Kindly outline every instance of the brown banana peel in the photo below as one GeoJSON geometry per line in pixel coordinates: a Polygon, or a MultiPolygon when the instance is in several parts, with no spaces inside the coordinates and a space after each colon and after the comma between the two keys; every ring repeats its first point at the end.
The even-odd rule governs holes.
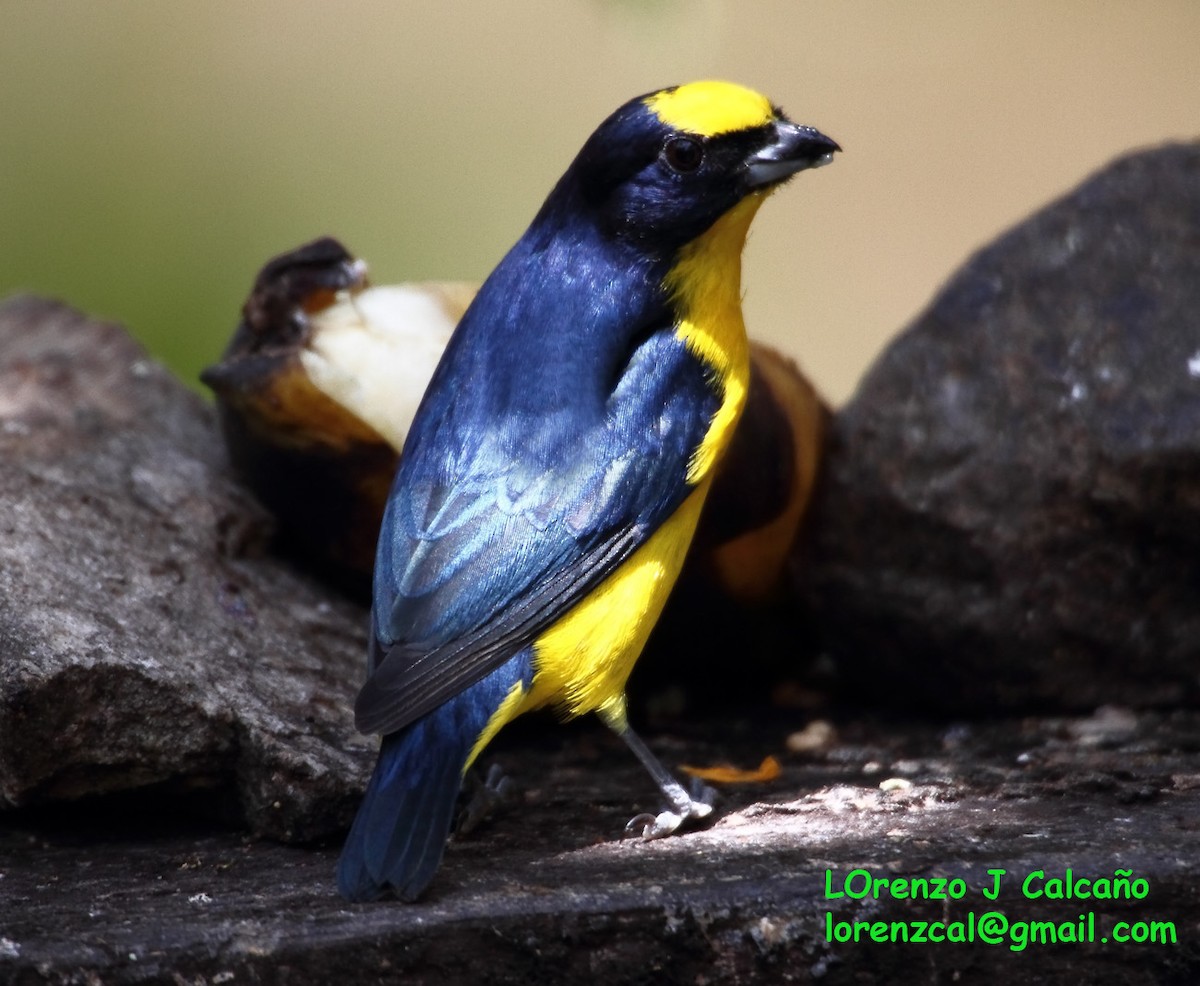
{"type": "MultiPolygon", "coordinates": [[[[279,520],[282,543],[340,581],[361,589],[369,585],[380,518],[407,430],[446,342],[473,295],[473,285],[450,282],[368,287],[365,265],[332,238],[322,238],[272,260],[261,270],[224,357],[200,377],[214,392],[224,437],[237,472],[279,520]]],[[[746,409],[716,477],[682,580],[700,581],[735,608],[758,605],[776,597],[784,580],[787,558],[801,528],[818,473],[830,413],[816,392],[791,361],[767,346],[751,342],[751,384],[746,409]]]]}

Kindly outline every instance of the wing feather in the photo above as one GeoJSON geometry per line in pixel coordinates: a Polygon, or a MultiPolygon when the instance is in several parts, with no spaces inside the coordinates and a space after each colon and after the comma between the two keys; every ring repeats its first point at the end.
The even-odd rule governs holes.
{"type": "Polygon", "coordinates": [[[692,492],[685,479],[691,454],[704,437],[721,396],[709,373],[668,327],[642,340],[600,414],[552,414],[540,423],[524,415],[516,421],[491,415],[466,415],[470,427],[458,427],[457,470],[447,474],[445,460],[422,453],[447,441],[446,420],[436,441],[416,441],[407,447],[383,524],[376,575],[371,673],[356,702],[356,723],[363,732],[392,732],[424,715],[519,652],[630,557],[692,492]]]}

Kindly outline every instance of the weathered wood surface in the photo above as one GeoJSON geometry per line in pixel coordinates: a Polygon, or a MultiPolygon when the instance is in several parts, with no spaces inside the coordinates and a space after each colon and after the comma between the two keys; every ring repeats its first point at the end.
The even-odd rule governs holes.
{"type": "MultiPolygon", "coordinates": [[[[346,905],[332,889],[335,846],[290,847],[152,817],[146,804],[80,824],[78,814],[19,818],[0,835],[0,981],[13,983],[640,982],[1193,982],[1200,971],[1200,777],[1194,752],[1200,744],[1200,716],[1107,712],[1095,717],[942,727],[900,722],[843,722],[835,743],[813,755],[787,760],[779,782],[730,793],[720,819],[709,829],[646,845],[617,838],[629,810],[653,797],[637,767],[598,730],[526,731],[503,745],[498,756],[524,792],[520,802],[470,838],[453,844],[428,900],[415,904],[346,905]],[[965,921],[999,909],[1012,921],[1076,922],[1094,911],[1097,942],[1011,948],[1011,937],[999,943],[883,944],[826,942],[826,912],[837,921],[965,921]],[[856,867],[881,877],[962,877],[970,887],[962,900],[826,899],[826,869],[833,869],[835,888],[856,867]],[[1019,883],[1036,870],[1059,878],[1069,866],[1077,876],[1098,877],[1125,870],[1149,883],[1143,900],[1026,900],[1019,883]],[[1174,921],[1176,944],[1101,943],[1119,921],[1174,921]],[[981,895],[996,867],[1009,871],[995,904],[981,895]]],[[[789,718],[758,716],[711,721],[700,734],[657,741],[671,761],[780,752],[789,718]]]]}

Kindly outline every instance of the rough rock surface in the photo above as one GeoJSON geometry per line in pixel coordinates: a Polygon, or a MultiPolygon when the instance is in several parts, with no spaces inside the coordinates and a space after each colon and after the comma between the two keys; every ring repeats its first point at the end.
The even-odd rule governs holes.
{"type": "Polygon", "coordinates": [[[160,784],[210,794],[202,801],[260,834],[291,840],[323,836],[347,823],[369,766],[371,742],[354,732],[350,706],[365,647],[362,612],[259,551],[269,522],[230,477],[209,410],[116,327],[88,320],[62,305],[19,298],[0,306],[0,804],[25,805],[160,784]]]}
{"type": "Polygon", "coordinates": [[[825,483],[812,526],[815,547],[798,567],[839,673],[856,698],[948,711],[1091,707],[1108,700],[1149,706],[1198,701],[1200,687],[1200,143],[1142,152],[1119,160],[976,255],[948,284],[925,314],[887,349],[835,421],[825,483]]]}

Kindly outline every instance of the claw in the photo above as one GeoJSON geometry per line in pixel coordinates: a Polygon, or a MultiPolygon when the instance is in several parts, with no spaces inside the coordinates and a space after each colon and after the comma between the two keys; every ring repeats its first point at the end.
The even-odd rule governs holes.
{"type": "Polygon", "coordinates": [[[673,811],[665,810],[656,816],[648,813],[639,814],[626,825],[626,834],[636,834],[636,830],[640,825],[641,829],[640,837],[644,841],[649,841],[667,836],[673,833],[680,827],[687,816],[681,815],[673,811]]]}
{"type": "Polygon", "coordinates": [[[497,808],[512,801],[516,792],[515,785],[498,764],[492,763],[482,780],[474,770],[468,776],[469,796],[456,824],[455,833],[459,836],[468,834],[494,813],[497,808]]]}
{"type": "Polygon", "coordinates": [[[698,778],[693,778],[688,791],[674,779],[624,720],[622,704],[622,715],[605,718],[605,722],[622,738],[646,768],[667,800],[669,807],[656,815],[645,813],[635,816],[625,827],[623,838],[636,834],[640,828],[643,841],[660,838],[674,833],[687,821],[704,819],[712,814],[717,792],[698,778]]]}
{"type": "Polygon", "coordinates": [[[657,814],[641,813],[630,820],[625,827],[622,839],[639,834],[642,840],[648,841],[674,834],[686,821],[706,819],[712,812],[716,791],[706,785],[700,784],[701,789],[687,801],[657,814]]]}
{"type": "Polygon", "coordinates": [[[641,813],[629,820],[624,829],[622,836],[622,840],[636,835],[640,835],[644,838],[647,830],[655,824],[657,816],[650,813],[641,813]]]}

